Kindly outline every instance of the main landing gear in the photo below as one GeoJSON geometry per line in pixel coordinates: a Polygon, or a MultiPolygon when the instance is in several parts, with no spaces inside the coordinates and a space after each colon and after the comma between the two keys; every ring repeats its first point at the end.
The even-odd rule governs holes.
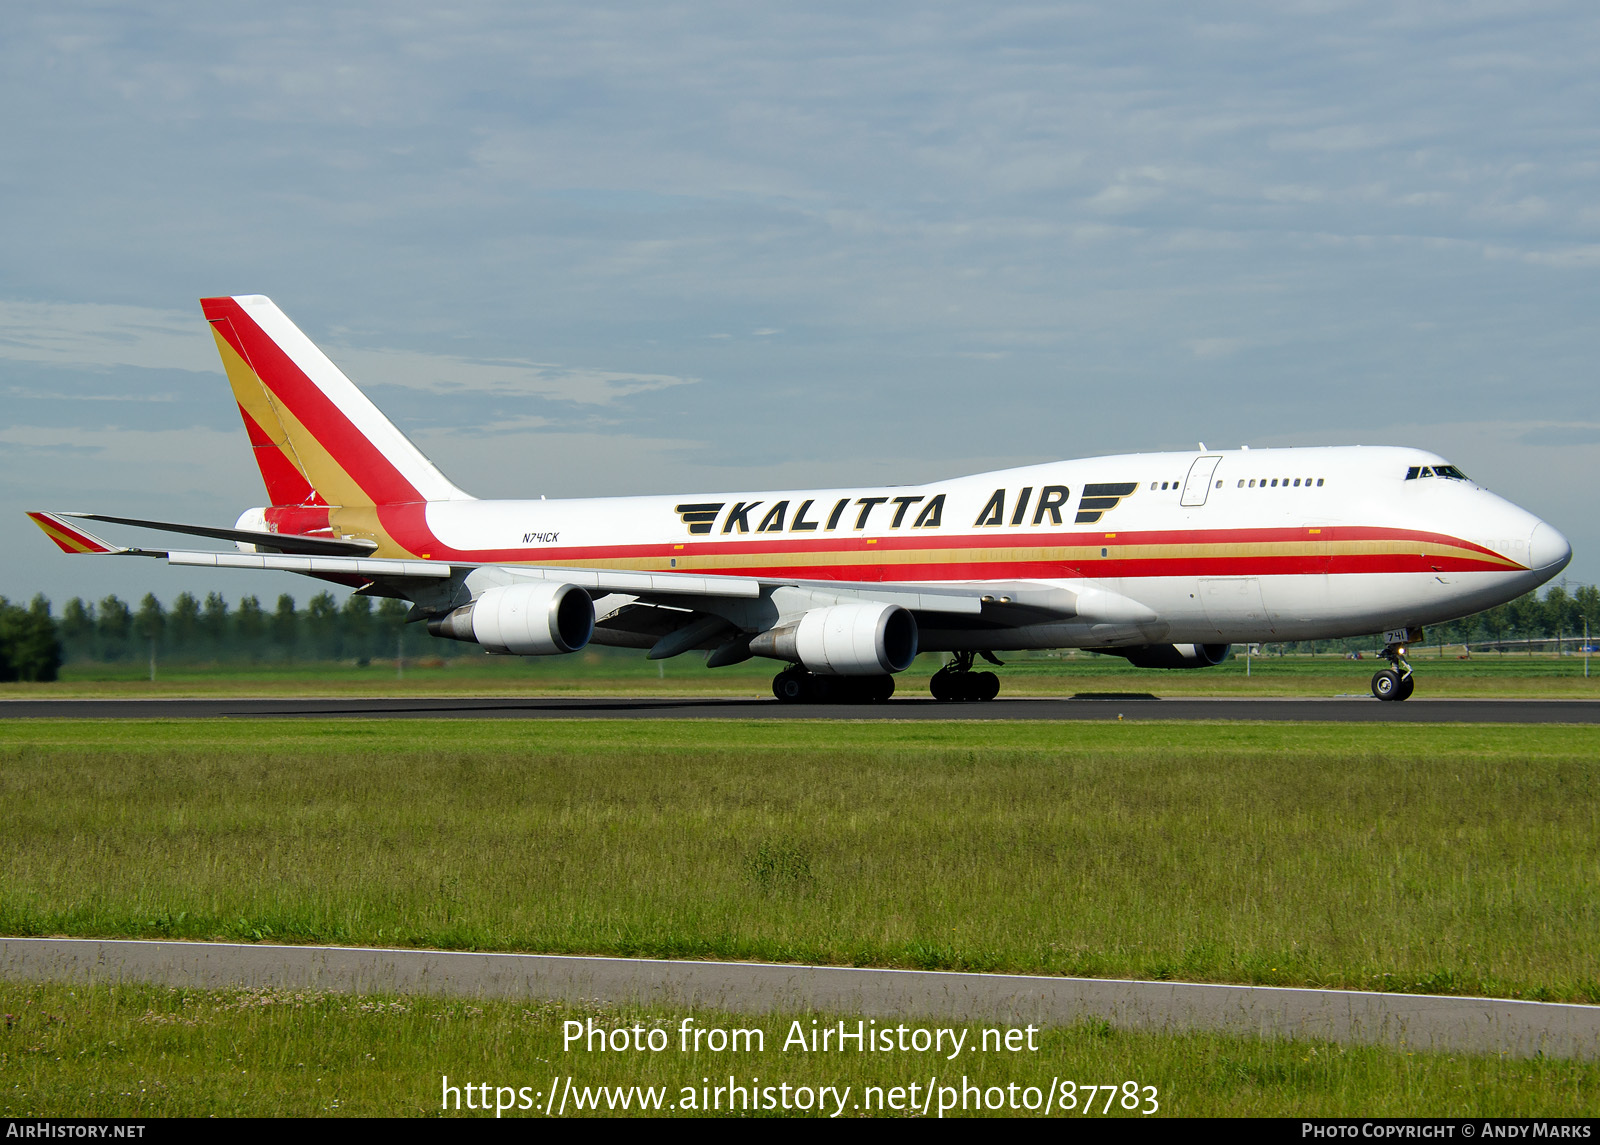
{"type": "Polygon", "coordinates": [[[989,671],[977,672],[971,671],[975,655],[981,655],[992,664],[1003,664],[990,653],[975,653],[968,651],[955,653],[951,662],[936,672],[930,680],[929,689],[934,698],[940,701],[991,701],[999,694],[1000,682],[997,675],[989,671]]]}
{"type": "Polygon", "coordinates": [[[773,693],[778,700],[788,703],[880,703],[888,700],[894,693],[895,685],[893,677],[888,675],[860,677],[824,676],[811,673],[799,665],[791,665],[776,676],[772,683],[773,693]]]}
{"type": "Polygon", "coordinates": [[[1392,666],[1375,673],[1371,681],[1371,692],[1377,699],[1387,701],[1403,701],[1413,694],[1415,683],[1413,672],[1406,658],[1406,648],[1403,644],[1389,643],[1381,654],[1392,666]]]}

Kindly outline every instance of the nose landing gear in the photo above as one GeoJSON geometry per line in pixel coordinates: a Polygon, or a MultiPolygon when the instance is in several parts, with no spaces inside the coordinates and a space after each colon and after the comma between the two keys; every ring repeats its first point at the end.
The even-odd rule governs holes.
{"type": "Polygon", "coordinates": [[[1371,692],[1377,699],[1385,701],[1403,701],[1413,694],[1415,683],[1413,672],[1406,658],[1406,645],[1398,643],[1389,643],[1381,654],[1392,666],[1375,673],[1371,681],[1371,692]]]}
{"type": "Polygon", "coordinates": [[[930,680],[929,689],[934,698],[940,701],[990,701],[998,695],[1000,684],[998,676],[991,672],[972,672],[972,665],[976,654],[997,665],[1002,663],[990,653],[956,652],[951,662],[936,672],[930,680]]]}

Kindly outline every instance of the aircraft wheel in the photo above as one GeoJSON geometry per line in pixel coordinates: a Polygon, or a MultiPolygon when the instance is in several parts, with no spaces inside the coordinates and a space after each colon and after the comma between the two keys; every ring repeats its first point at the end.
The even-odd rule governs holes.
{"type": "Polygon", "coordinates": [[[849,702],[852,696],[843,681],[830,677],[808,674],[806,701],[812,703],[849,702]]]}
{"type": "Polygon", "coordinates": [[[1401,677],[1399,691],[1395,699],[1402,701],[1408,699],[1413,693],[1415,689],[1415,678],[1413,674],[1412,676],[1401,677]]]}
{"type": "Polygon", "coordinates": [[[1392,669],[1384,669],[1375,673],[1371,681],[1371,692],[1378,700],[1391,701],[1401,699],[1401,682],[1399,674],[1392,669]]]}
{"type": "Polygon", "coordinates": [[[810,690],[807,686],[808,673],[796,668],[790,668],[781,672],[773,678],[772,687],[774,696],[781,702],[790,703],[802,702],[810,698],[808,694],[810,690]]]}
{"type": "Polygon", "coordinates": [[[887,702],[893,695],[896,687],[894,678],[885,674],[884,676],[871,678],[867,691],[870,702],[880,703],[887,702]]]}
{"type": "Polygon", "coordinates": [[[991,672],[973,673],[971,691],[974,698],[981,701],[991,701],[996,698],[1000,690],[1000,681],[996,674],[991,672]]]}
{"type": "Polygon", "coordinates": [[[957,699],[957,694],[954,674],[941,667],[931,678],[929,684],[929,691],[935,699],[942,702],[947,702],[957,699]]]}
{"type": "Polygon", "coordinates": [[[842,703],[857,704],[872,702],[873,697],[873,682],[871,678],[855,677],[842,677],[830,679],[834,701],[842,703]]]}

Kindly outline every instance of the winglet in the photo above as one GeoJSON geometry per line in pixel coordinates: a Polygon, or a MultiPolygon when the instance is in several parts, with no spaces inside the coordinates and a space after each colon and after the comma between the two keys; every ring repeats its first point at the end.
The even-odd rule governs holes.
{"type": "Polygon", "coordinates": [[[56,514],[45,512],[27,512],[29,516],[62,551],[71,554],[85,553],[98,554],[113,554],[129,552],[127,548],[110,545],[86,531],[68,523],[56,514]]]}

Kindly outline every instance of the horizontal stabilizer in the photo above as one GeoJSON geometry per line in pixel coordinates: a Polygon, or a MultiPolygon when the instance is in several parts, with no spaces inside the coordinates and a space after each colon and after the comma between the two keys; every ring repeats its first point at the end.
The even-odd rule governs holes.
{"type": "Polygon", "coordinates": [[[52,516],[86,519],[196,536],[254,544],[259,548],[280,552],[316,555],[366,555],[377,547],[375,542],[368,540],[350,540],[227,528],[200,526],[88,513],[63,513],[52,516]]]}
{"type": "Polygon", "coordinates": [[[66,553],[116,554],[129,552],[128,548],[110,545],[92,534],[63,520],[63,514],[29,511],[28,515],[54,543],[66,553]]]}

